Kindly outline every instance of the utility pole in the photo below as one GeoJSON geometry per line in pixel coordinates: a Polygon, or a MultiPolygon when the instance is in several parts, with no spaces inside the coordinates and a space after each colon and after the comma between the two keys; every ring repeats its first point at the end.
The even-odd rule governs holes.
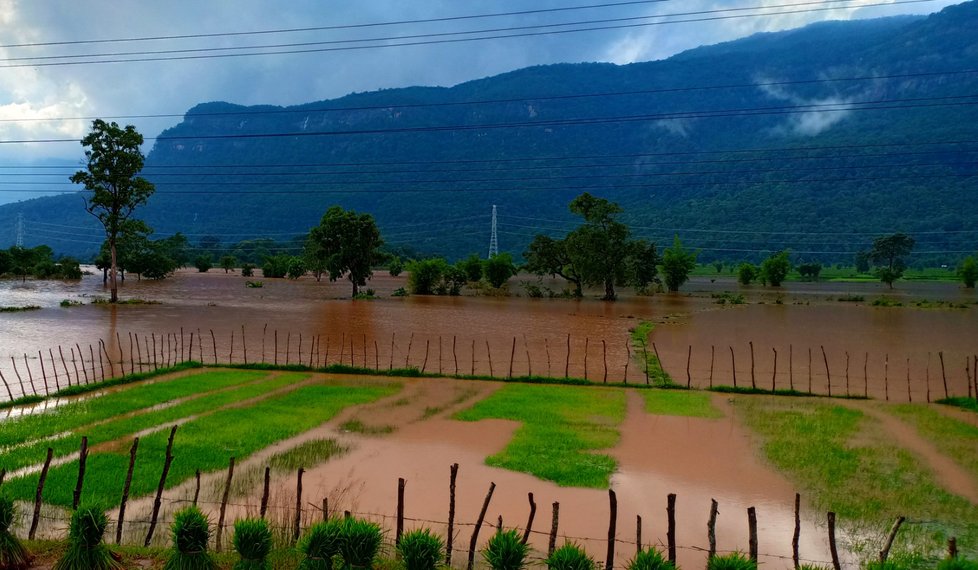
{"type": "Polygon", "coordinates": [[[495,204],[492,208],[491,235],[488,253],[488,257],[491,258],[498,255],[497,223],[497,208],[495,204]]]}

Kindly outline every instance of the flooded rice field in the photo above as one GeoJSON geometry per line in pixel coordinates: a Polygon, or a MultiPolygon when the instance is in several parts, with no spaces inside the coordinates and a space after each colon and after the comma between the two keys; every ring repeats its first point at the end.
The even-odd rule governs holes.
{"type": "MultiPolygon", "coordinates": [[[[120,296],[157,303],[116,306],[89,304],[93,299],[107,296],[99,276],[90,275],[75,283],[0,280],[0,306],[40,306],[39,310],[0,314],[0,369],[16,397],[46,376],[51,387],[96,371],[102,357],[153,365],[152,353],[160,361],[194,357],[209,362],[245,361],[343,363],[374,368],[414,366],[430,372],[489,374],[499,376],[528,374],[587,377],[592,380],[645,382],[641,350],[629,342],[629,331],[644,320],[654,324],[648,352],[657,351],[667,372],[679,383],[702,387],[719,384],[798,389],[823,394],[863,394],[882,399],[919,401],[948,394],[966,395],[978,336],[976,294],[953,283],[927,282],[898,283],[893,291],[878,283],[788,283],[780,290],[758,287],[741,288],[731,280],[694,279],[680,295],[624,296],[615,304],[589,299],[533,299],[524,297],[390,297],[407,279],[378,274],[370,284],[379,298],[367,301],[349,301],[347,284],[301,280],[265,279],[261,288],[246,288],[246,279],[234,274],[182,272],[164,281],[126,280],[120,296]],[[715,296],[727,290],[744,296],[744,304],[721,303],[715,296]],[[903,306],[875,307],[870,302],[884,295],[903,306]],[[60,307],[61,300],[80,301],[82,306],[60,307]]],[[[536,279],[517,277],[509,285],[514,294],[522,293],[521,281],[536,279]]]]}

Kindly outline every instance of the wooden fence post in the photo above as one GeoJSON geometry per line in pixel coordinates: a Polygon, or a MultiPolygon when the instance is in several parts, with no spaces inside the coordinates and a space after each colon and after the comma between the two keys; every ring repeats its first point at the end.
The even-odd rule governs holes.
{"type": "Polygon", "coordinates": [[[263,493],[261,498],[260,507],[260,517],[264,520],[267,510],[270,488],[270,467],[266,465],[264,473],[263,493]]]}
{"type": "Polygon", "coordinates": [[[569,333],[567,336],[566,346],[565,373],[565,378],[569,378],[569,363],[571,351],[570,349],[571,341],[571,336],[569,333]]]}
{"type": "Polygon", "coordinates": [[[794,391],[793,376],[793,345],[789,343],[789,388],[792,392],[794,391]]]}
{"type": "Polygon", "coordinates": [[[800,566],[799,546],[800,542],[800,493],[795,493],[794,510],[794,529],[792,541],[792,556],[794,568],[798,570],[800,566]]]}
{"type": "Polygon", "coordinates": [[[822,356],[823,354],[823,359],[826,371],[827,381],[827,394],[830,398],[832,396],[831,387],[831,380],[829,366],[827,361],[827,357],[826,352],[823,345],[821,346],[822,356]]]}
{"type": "MultiPolygon", "coordinates": [[[[426,343],[425,354],[422,366],[421,373],[425,373],[429,355],[430,347],[430,339],[426,339],[426,343]]],[[[352,353],[351,355],[351,361],[352,359],[352,353]]],[[[352,335],[351,340],[352,342],[352,335]]]]}
{"type": "Polygon", "coordinates": [[[524,532],[523,538],[522,540],[523,544],[526,544],[530,535],[537,507],[534,498],[533,493],[529,491],[528,495],[528,499],[530,508],[528,518],[524,532]]]}
{"type": "Polygon", "coordinates": [[[749,555],[751,560],[756,564],[758,559],[758,550],[757,527],[756,509],[752,506],[747,509],[748,516],[749,536],[749,555]]]}
{"type": "Polygon", "coordinates": [[[846,361],[845,371],[846,385],[846,397],[850,396],[850,377],[849,373],[850,361],[850,356],[848,351],[845,351],[846,361]]]}
{"type": "Polygon", "coordinates": [[[407,368],[409,367],[410,358],[411,350],[413,345],[413,341],[414,333],[412,332],[409,336],[409,341],[405,357],[405,363],[404,367],[407,368]]]}
{"type": "Polygon", "coordinates": [[[489,342],[490,341],[486,340],[487,354],[488,363],[489,365],[490,377],[494,377],[493,369],[492,365],[491,352],[489,342]]]}
{"type": "Polygon", "coordinates": [[[553,502],[552,507],[552,522],[548,545],[548,556],[553,554],[555,550],[558,530],[559,514],[559,502],[553,502]]]}
{"type": "Polygon", "coordinates": [[[642,535],[642,519],[641,515],[636,515],[636,556],[642,549],[642,542],[643,544],[642,535]]]}
{"type": "Polygon", "coordinates": [[[708,541],[709,546],[708,555],[708,561],[715,557],[716,553],[716,521],[718,514],[718,502],[714,499],[711,498],[711,509],[707,527],[708,541]]]}
{"type": "Polygon", "coordinates": [[[130,455],[129,464],[124,484],[120,505],[116,530],[116,544],[121,544],[122,535],[126,509],[126,505],[128,500],[135,464],[139,438],[136,436],[130,449],[130,455]]]}
{"type": "Polygon", "coordinates": [[[296,504],[292,541],[293,543],[297,543],[299,539],[301,531],[302,499],[302,480],[305,468],[299,467],[297,471],[296,504]]]}
{"type": "Polygon", "coordinates": [[[732,346],[728,346],[731,355],[732,375],[734,388],[737,388],[737,379],[736,372],[735,355],[732,346]]]}
{"type": "Polygon", "coordinates": [[[602,339],[603,367],[604,367],[603,380],[604,383],[607,383],[608,373],[607,357],[606,340],[602,339]]]}
{"type": "Polygon", "coordinates": [[[72,506],[72,510],[77,510],[80,500],[83,487],[88,454],[88,440],[87,436],[82,436],[79,453],[79,457],[78,474],[75,489],[73,493],[72,506]]]}
{"type": "Polygon", "coordinates": [[[473,570],[475,557],[475,553],[478,539],[478,535],[485,517],[490,502],[495,488],[495,483],[491,482],[481,510],[476,522],[470,542],[468,556],[467,570],[473,570]]]}
{"type": "Polygon", "coordinates": [[[755,357],[754,353],[753,342],[749,340],[749,345],[751,361],[751,381],[752,389],[756,389],[755,372],[755,357]]]}
{"type": "Polygon", "coordinates": [[[687,363],[686,369],[687,381],[687,389],[691,388],[691,373],[690,369],[691,363],[691,345],[688,346],[687,363]]]}
{"type": "Polygon", "coordinates": [[[328,497],[323,497],[321,511],[322,509],[322,519],[324,523],[329,520],[328,497]]]}
{"type": "Polygon", "coordinates": [[[712,388],[713,386],[714,367],[715,359],[715,345],[711,345],[711,357],[709,379],[709,387],[712,388]]]}
{"type": "MultiPolygon", "coordinates": [[[[623,383],[628,384],[628,373],[630,362],[632,357],[629,343],[627,338],[625,344],[627,354],[625,364],[623,376],[623,383]]],[[[548,377],[549,375],[549,354],[548,356],[548,377]]]]}
{"type": "Polygon", "coordinates": [[[879,560],[881,563],[885,563],[888,557],[890,550],[898,532],[906,517],[900,516],[894,522],[892,526],[882,549],[879,553],[879,560]]]}
{"type": "Polygon", "coordinates": [[[513,338],[511,353],[511,357],[509,365],[508,377],[510,380],[513,376],[513,370],[515,354],[516,344],[517,340],[515,336],[513,338]]]}
{"type": "Polygon", "coordinates": [[[778,353],[776,349],[772,347],[774,357],[774,361],[772,377],[772,386],[771,391],[773,394],[776,390],[776,381],[777,371],[778,357],[778,353]]]}
{"type": "Polygon", "coordinates": [[[607,552],[605,570],[612,570],[614,566],[615,543],[617,522],[617,499],[614,490],[610,489],[608,490],[610,509],[610,513],[608,533],[607,552]]]}
{"type": "Polygon", "coordinates": [[[406,482],[404,478],[399,478],[398,481],[397,497],[396,518],[395,545],[397,547],[400,543],[404,528],[404,495],[406,482]]]}
{"type": "Polygon", "coordinates": [[[453,334],[452,351],[453,358],[454,364],[454,375],[458,376],[458,360],[456,348],[457,336],[453,334]]]}
{"type": "MultiPolygon", "coordinates": [[[[66,365],[66,362],[63,353],[62,347],[59,344],[59,353],[65,374],[66,380],[69,388],[71,386],[71,377],[66,365]]],[[[120,356],[122,353],[120,347],[120,356]]],[[[124,373],[124,366],[123,368],[123,375],[124,373]]]]}
{"type": "Polygon", "coordinates": [[[655,343],[652,341],[652,345],[654,353],[655,354],[661,379],[664,382],[666,378],[666,373],[665,373],[663,361],[660,356],[655,343]]]}
{"type": "Polygon", "coordinates": [[[812,355],[811,346],[808,349],[808,394],[811,395],[812,393],[813,371],[812,368],[812,355]]]}
{"type": "MultiPolygon", "coordinates": [[[[245,330],[245,326],[241,325],[242,348],[243,352],[244,364],[247,365],[248,363],[248,359],[246,343],[245,330]]],[[[191,344],[193,337],[191,332],[191,334],[191,344]]],[[[191,345],[191,354],[192,352],[192,343],[191,345]]]]}
{"type": "Polygon", "coordinates": [[[589,337],[586,337],[585,340],[584,363],[584,379],[588,381],[588,366],[589,344],[589,337]]]}
{"type": "Polygon", "coordinates": [[[948,540],[948,558],[952,560],[958,558],[958,553],[956,537],[950,537],[948,540]]]}
{"type": "MultiPolygon", "coordinates": [[[[213,329],[210,329],[210,333],[212,338],[212,342],[214,362],[215,366],[217,363],[217,357],[216,338],[213,329]]],[[[277,342],[276,344],[276,352],[277,350],[277,342]]],[[[277,357],[277,352],[276,355],[277,357]]],[[[277,360],[276,363],[277,365],[277,360]]]]}
{"type": "MultiPolygon", "coordinates": [[[[523,335],[524,343],[524,347],[527,358],[527,377],[533,377],[532,368],[532,362],[527,339],[525,333],[523,335]]],[[[969,395],[970,393],[970,383],[969,385],[969,395]]]]}
{"type": "Polygon", "coordinates": [[[454,531],[456,482],[458,470],[458,463],[454,463],[450,467],[449,501],[448,526],[446,540],[446,548],[445,565],[450,567],[452,559],[454,536],[454,531]]]}
{"type": "Polygon", "coordinates": [[[223,546],[222,541],[227,503],[230,495],[230,490],[234,472],[235,458],[231,456],[229,463],[228,472],[220,506],[219,515],[216,531],[215,544],[215,552],[221,552],[223,546]]]}
{"type": "Polygon", "coordinates": [[[838,554],[836,543],[835,529],[836,515],[834,512],[828,512],[827,515],[828,526],[829,544],[833,567],[834,570],[841,570],[841,565],[838,554]]]}
{"type": "Polygon", "coordinates": [[[668,559],[674,566],[676,563],[676,520],[675,516],[676,494],[670,493],[667,497],[667,527],[668,559]]]}
{"type": "Polygon", "coordinates": [[[908,356],[907,361],[907,388],[908,400],[911,404],[913,402],[912,398],[911,385],[910,370],[911,360],[908,356]]]}
{"type": "Polygon", "coordinates": [[[192,501],[193,506],[197,506],[199,498],[201,485],[201,473],[200,469],[195,469],[195,486],[194,493],[192,501]]]}
{"type": "Polygon", "coordinates": [[[944,359],[943,355],[943,351],[939,351],[939,360],[940,358],[942,376],[945,395],[945,399],[949,397],[949,392],[947,382],[944,359]]]}
{"type": "Polygon", "coordinates": [[[647,346],[643,343],[642,347],[644,364],[645,377],[646,381],[646,385],[650,385],[650,377],[649,362],[647,350],[647,346]]]}
{"type": "Polygon", "coordinates": [[[163,467],[153,506],[150,524],[144,544],[145,548],[150,545],[156,526],[167,476],[173,459],[172,448],[175,435],[178,426],[174,425],[171,430],[168,440],[163,467]]]}
{"type": "Polygon", "coordinates": [[[43,489],[53,455],[53,449],[48,447],[46,458],[40,474],[36,491],[34,507],[31,525],[29,530],[28,539],[34,540],[39,521],[42,502],[43,489]]]}

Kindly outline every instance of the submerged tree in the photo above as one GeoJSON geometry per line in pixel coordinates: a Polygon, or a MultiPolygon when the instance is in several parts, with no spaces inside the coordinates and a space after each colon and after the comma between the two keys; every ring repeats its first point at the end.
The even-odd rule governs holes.
{"type": "Polygon", "coordinates": [[[770,256],[762,262],[760,270],[760,275],[763,282],[768,283],[774,287],[779,287],[787,276],[791,269],[791,265],[788,251],[784,250],[770,256]]]}
{"type": "Polygon", "coordinates": [[[974,289],[977,281],[978,281],[978,263],[975,256],[969,256],[964,259],[958,269],[958,274],[966,288],[970,289],[974,289]]]}
{"type": "Polygon", "coordinates": [[[663,251],[662,263],[663,273],[668,290],[673,292],[678,291],[681,286],[688,280],[689,274],[696,266],[697,253],[686,249],[682,245],[678,235],[674,237],[673,245],[663,251]]]}
{"type": "Polygon", "coordinates": [[[122,129],[116,122],[109,123],[97,118],[92,124],[92,131],[80,142],[86,148],[87,170],[77,172],[70,177],[71,182],[82,185],[91,193],[85,197],[86,210],[98,219],[105,231],[110,253],[110,270],[109,277],[111,294],[110,302],[117,302],[118,296],[116,243],[119,235],[137,207],[145,203],[154,191],[154,186],[147,180],[137,175],[144,165],[144,157],[140,149],[144,141],[143,136],[131,124],[122,129]]]}
{"type": "Polygon", "coordinates": [[[352,296],[356,296],[360,289],[372,275],[372,267],[384,261],[384,256],[380,251],[383,241],[373,217],[368,214],[358,214],[352,210],[347,211],[339,206],[332,206],[325,213],[319,225],[311,229],[307,239],[306,258],[313,257],[318,267],[320,262],[329,274],[330,281],[335,281],[345,274],[352,285],[352,296]]]}
{"type": "Polygon", "coordinates": [[[875,239],[872,248],[869,253],[869,259],[877,266],[875,272],[878,278],[892,288],[893,282],[902,277],[907,265],[903,258],[911,253],[916,241],[911,237],[901,232],[887,236],[882,236],[875,239]]]}

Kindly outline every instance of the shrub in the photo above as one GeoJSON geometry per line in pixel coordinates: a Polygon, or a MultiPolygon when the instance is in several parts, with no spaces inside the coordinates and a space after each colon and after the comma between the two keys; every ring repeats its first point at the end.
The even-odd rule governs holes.
{"type": "Polygon", "coordinates": [[[723,556],[716,556],[709,560],[707,566],[707,570],[757,570],[757,564],[749,558],[741,553],[736,552],[723,556]]]}
{"type": "Polygon", "coordinates": [[[395,277],[399,276],[403,272],[404,264],[402,260],[397,256],[393,256],[388,263],[388,271],[390,276],[395,277]]]}
{"type": "Polygon", "coordinates": [[[473,253],[466,258],[458,262],[457,266],[465,272],[466,279],[471,282],[477,282],[481,280],[483,275],[483,264],[481,259],[478,255],[473,253]]]}
{"type": "Polygon", "coordinates": [[[233,544],[241,559],[234,566],[234,570],[271,570],[271,565],[267,558],[272,548],[272,535],[267,522],[262,519],[243,519],[235,522],[233,544]]]}
{"type": "Polygon", "coordinates": [[[17,538],[9,531],[16,515],[16,507],[12,499],[0,493],[0,568],[15,570],[25,569],[29,567],[32,558],[17,538]]]}
{"type": "Polygon", "coordinates": [[[331,570],[333,566],[333,558],[339,554],[339,546],[342,523],[334,518],[327,521],[319,522],[311,526],[298,544],[298,550],[305,557],[299,566],[300,570],[331,570]]]}
{"type": "Polygon", "coordinates": [[[391,294],[391,296],[396,297],[404,297],[408,296],[408,294],[406,290],[402,287],[401,287],[397,289],[391,294]]]}
{"type": "Polygon", "coordinates": [[[448,267],[447,263],[444,259],[437,258],[432,259],[413,261],[408,264],[407,269],[409,273],[408,280],[408,288],[412,294],[425,295],[435,294],[437,288],[441,282],[444,274],[448,267]]]}
{"type": "Polygon", "coordinates": [[[346,568],[353,569],[370,569],[379,550],[382,540],[382,532],[380,526],[371,522],[351,517],[343,519],[340,525],[339,553],[343,560],[346,568]]]}
{"type": "Polygon", "coordinates": [[[650,547],[639,550],[627,566],[628,570],[675,570],[675,565],[670,561],[664,558],[661,552],[654,547],[650,547]]]}
{"type": "Polygon", "coordinates": [[[937,570],[978,570],[978,562],[958,557],[956,558],[951,558],[943,560],[937,565],[937,570]]]}
{"type": "Polygon", "coordinates": [[[191,506],[176,512],[172,526],[174,552],[164,566],[164,570],[208,570],[218,568],[207,550],[210,533],[208,518],[195,506],[191,506]]]}
{"type": "Polygon", "coordinates": [[[774,287],[779,287],[787,276],[791,269],[791,265],[788,251],[781,251],[772,255],[763,261],[760,270],[760,276],[762,280],[774,287]]]}
{"type": "Polygon", "coordinates": [[[744,262],[738,268],[738,282],[743,285],[748,285],[758,278],[758,270],[756,266],[750,263],[744,262]]]}
{"type": "Polygon", "coordinates": [[[225,255],[220,258],[219,262],[221,267],[225,270],[225,273],[229,273],[237,264],[237,260],[234,256],[230,255],[225,255]]]}
{"type": "Polygon", "coordinates": [[[263,282],[261,281],[254,281],[248,280],[250,281],[246,281],[246,287],[249,288],[263,288],[263,282]]]}
{"type": "Polygon", "coordinates": [[[245,277],[252,277],[254,274],[255,265],[250,263],[243,263],[241,267],[241,275],[245,277]]]}
{"type": "Polygon", "coordinates": [[[289,269],[289,265],[292,260],[292,256],[285,254],[266,256],[262,265],[262,272],[264,277],[271,278],[280,278],[285,277],[289,269]]]}
{"type": "Polygon", "coordinates": [[[211,256],[207,254],[197,256],[194,261],[194,265],[199,272],[206,272],[210,270],[213,266],[213,260],[211,256]]]}
{"type": "Polygon", "coordinates": [[[404,563],[405,570],[434,570],[438,567],[444,547],[444,543],[440,537],[434,534],[428,529],[422,529],[405,533],[396,549],[404,563]]]}
{"type": "Polygon", "coordinates": [[[564,545],[556,549],[545,561],[549,570],[595,570],[596,566],[595,561],[590,557],[586,553],[581,547],[573,543],[565,543],[564,545]]]}
{"type": "Polygon", "coordinates": [[[107,525],[107,517],[101,509],[96,507],[83,507],[75,511],[72,516],[69,529],[68,547],[64,554],[53,566],[53,570],[112,570],[125,568],[114,556],[114,554],[101,542],[107,525]]]}
{"type": "Polygon", "coordinates": [[[511,256],[507,253],[500,253],[488,259],[484,262],[483,272],[486,279],[492,287],[497,288],[501,287],[509,278],[516,274],[517,270],[514,264],[511,256]]]}
{"type": "Polygon", "coordinates": [[[529,548],[522,540],[516,530],[500,530],[490,538],[487,545],[482,552],[484,558],[493,570],[521,570],[525,565],[525,561],[529,548]]]}

